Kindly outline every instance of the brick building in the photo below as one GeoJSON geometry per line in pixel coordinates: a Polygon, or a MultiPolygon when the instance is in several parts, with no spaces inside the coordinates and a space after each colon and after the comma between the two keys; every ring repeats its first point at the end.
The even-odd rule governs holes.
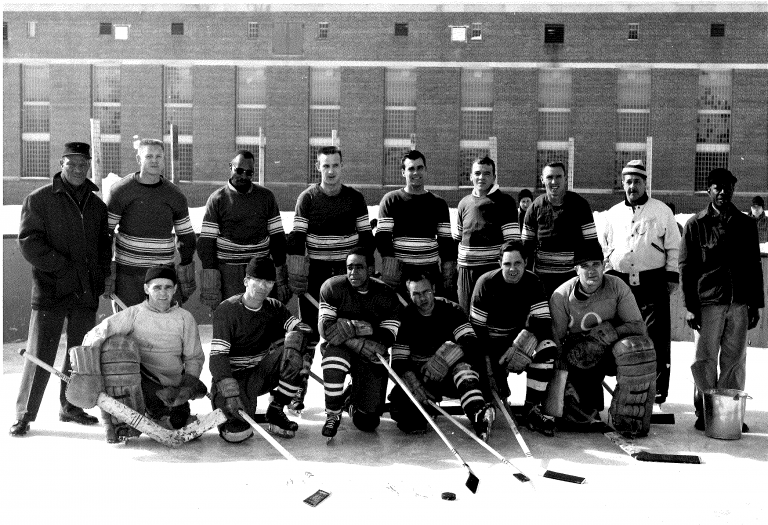
{"type": "Polygon", "coordinates": [[[232,151],[243,146],[258,152],[258,128],[265,134],[265,179],[284,209],[292,209],[299,192],[315,179],[313,149],[330,143],[335,129],[343,149],[346,181],[364,191],[371,205],[400,182],[398,157],[413,144],[427,156],[431,185],[454,206],[466,192],[468,161],[475,155],[488,153],[495,136],[500,184],[511,192],[536,185],[541,164],[553,159],[568,160],[572,142],[573,186],[601,210],[617,201],[619,168],[629,159],[651,157],[653,195],[688,213],[702,207],[706,173],[715,166],[726,166],[739,178],[735,203],[746,210],[752,196],[768,189],[768,3],[723,1],[710,3],[626,4],[537,4],[529,2],[461,5],[268,5],[6,5],[3,9],[3,204],[15,204],[58,169],[58,155],[67,140],[90,141],[90,118],[101,120],[103,169],[123,174],[135,170],[133,136],[165,137],[171,124],[178,125],[180,158],[177,171],[192,206],[202,206],[210,193],[225,180],[232,151]]]}

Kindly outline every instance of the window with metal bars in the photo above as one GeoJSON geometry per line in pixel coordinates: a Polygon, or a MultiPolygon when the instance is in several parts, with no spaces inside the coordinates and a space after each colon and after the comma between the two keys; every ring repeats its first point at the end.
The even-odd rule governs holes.
{"type": "Polygon", "coordinates": [[[50,92],[51,86],[49,65],[22,65],[22,131],[21,135],[22,143],[22,177],[50,177],[50,92]]]}
{"type": "Polygon", "coordinates": [[[258,162],[259,142],[259,129],[264,127],[265,123],[266,101],[266,78],[265,67],[237,67],[236,72],[236,84],[237,88],[236,95],[236,148],[245,149],[252,152],[258,162]]]}
{"type": "Polygon", "coordinates": [[[396,36],[400,36],[404,37],[408,36],[409,32],[409,30],[408,23],[395,23],[394,30],[394,35],[396,36]]]}
{"type": "Polygon", "coordinates": [[[105,23],[103,22],[99,24],[99,35],[112,35],[113,30],[113,26],[112,23],[105,23]]]}
{"type": "Polygon", "coordinates": [[[558,68],[556,69],[540,69],[539,74],[538,85],[539,91],[538,95],[539,111],[537,152],[537,171],[534,183],[536,188],[542,189],[540,177],[541,171],[548,162],[561,161],[567,164],[568,156],[568,140],[570,136],[570,124],[572,75],[570,70],[558,68]]]}
{"type": "Polygon", "coordinates": [[[318,29],[318,39],[327,39],[329,35],[329,22],[319,22],[318,29]]]}
{"type": "Polygon", "coordinates": [[[617,135],[615,147],[615,168],[614,189],[621,189],[623,183],[621,175],[621,170],[628,160],[640,159],[645,160],[647,143],[647,138],[650,132],[650,112],[651,78],[650,70],[632,70],[618,70],[617,89],[617,135]]]}
{"type": "Polygon", "coordinates": [[[120,158],[121,124],[120,75],[120,66],[93,66],[92,75],[92,117],[100,121],[100,128],[102,151],[102,163],[103,175],[110,173],[121,174],[120,158]]]}
{"type": "Polygon", "coordinates": [[[337,68],[310,68],[309,140],[308,183],[319,182],[320,178],[319,173],[315,167],[317,151],[324,146],[332,146],[332,130],[339,130],[340,96],[341,69],[337,68]]]}
{"type": "Polygon", "coordinates": [[[248,22],[247,35],[248,39],[254,40],[259,38],[259,22],[248,22]]]}
{"type": "Polygon", "coordinates": [[[545,24],[544,39],[544,43],[553,44],[564,43],[564,24],[545,24]]]}
{"type": "Polygon", "coordinates": [[[730,151],[730,131],[732,91],[732,77],[730,69],[719,71],[701,71],[699,75],[695,173],[694,178],[694,191],[701,191],[706,190],[706,181],[709,171],[717,167],[728,168],[730,151]]]}
{"type": "Polygon", "coordinates": [[[639,38],[639,23],[629,23],[628,32],[628,38],[626,38],[630,41],[637,41],[639,38]]]}
{"type": "Polygon", "coordinates": [[[384,170],[383,185],[398,185],[402,183],[400,158],[410,150],[410,141],[411,135],[416,133],[416,85],[417,75],[415,70],[401,69],[386,69],[385,74],[385,123],[384,146],[384,170]]]}
{"type": "MultiPolygon", "coordinates": [[[[171,142],[170,125],[176,125],[178,130],[179,152],[179,160],[177,168],[177,175],[179,180],[192,181],[193,117],[192,67],[164,66],[164,139],[167,144],[171,142]]],[[[170,149],[166,148],[166,176],[170,178],[171,155],[170,149]]]]}
{"type": "Polygon", "coordinates": [[[482,32],[482,23],[472,23],[470,30],[470,40],[475,41],[481,41],[483,37],[482,32]]]}
{"type": "Polygon", "coordinates": [[[8,24],[7,22],[3,22],[3,41],[8,41],[8,24]]]}
{"type": "Polygon", "coordinates": [[[710,37],[725,37],[725,23],[712,23],[710,29],[710,37]]]}
{"type": "Polygon", "coordinates": [[[470,184],[469,173],[473,157],[487,155],[490,148],[489,141],[490,137],[493,133],[493,71],[489,69],[485,70],[473,69],[461,69],[461,120],[460,143],[460,156],[462,160],[460,164],[459,185],[465,186],[470,184]]]}
{"type": "Polygon", "coordinates": [[[184,35],[184,23],[172,23],[171,26],[171,35],[175,35],[177,36],[184,35]]]}

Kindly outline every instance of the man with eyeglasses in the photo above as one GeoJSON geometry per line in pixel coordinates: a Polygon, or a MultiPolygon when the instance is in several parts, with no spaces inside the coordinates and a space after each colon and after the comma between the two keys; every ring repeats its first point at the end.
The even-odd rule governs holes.
{"type": "Polygon", "coordinates": [[[174,265],[177,248],[181,261],[175,266],[178,282],[176,301],[182,303],[189,299],[196,289],[194,256],[196,245],[196,236],[190,220],[187,199],[179,188],[163,176],[165,166],[164,145],[162,141],[154,139],[142,139],[139,144],[137,158],[140,170],[124,177],[114,184],[107,200],[109,227],[115,234],[115,251],[113,277],[107,280],[104,295],[107,299],[113,291],[128,307],[144,302],[144,277],[149,267],[165,265],[174,265]]]}
{"type": "Polygon", "coordinates": [[[273,397],[266,411],[268,430],[281,437],[289,438],[294,436],[299,425],[287,418],[283,409],[296,396],[301,383],[301,376],[309,374],[305,363],[313,349],[307,350],[307,341],[310,328],[295,317],[278,300],[268,297],[275,283],[276,272],[273,262],[268,258],[253,257],[245,268],[243,281],[245,292],[224,300],[213,313],[213,334],[209,364],[213,382],[211,389],[213,408],[221,408],[230,419],[219,427],[220,436],[227,442],[239,442],[249,438],[254,432],[240,414],[241,409],[254,418],[257,398],[272,391],[273,397]]]}
{"type": "Polygon", "coordinates": [[[238,150],[229,164],[230,176],[226,185],[213,192],[208,199],[198,243],[198,252],[202,265],[200,301],[212,309],[216,308],[221,301],[244,291],[245,270],[251,258],[263,259],[270,257],[276,268],[276,283],[274,297],[284,304],[292,297],[287,280],[285,237],[278,206],[273,193],[268,189],[253,183],[255,159],[250,151],[238,150]]]}

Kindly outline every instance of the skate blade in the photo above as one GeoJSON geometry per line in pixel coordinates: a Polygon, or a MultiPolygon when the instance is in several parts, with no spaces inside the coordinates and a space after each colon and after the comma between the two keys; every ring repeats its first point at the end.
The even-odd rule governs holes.
{"type": "Polygon", "coordinates": [[[271,423],[267,424],[267,431],[276,436],[284,438],[291,438],[295,437],[295,431],[283,429],[276,425],[271,423]]]}

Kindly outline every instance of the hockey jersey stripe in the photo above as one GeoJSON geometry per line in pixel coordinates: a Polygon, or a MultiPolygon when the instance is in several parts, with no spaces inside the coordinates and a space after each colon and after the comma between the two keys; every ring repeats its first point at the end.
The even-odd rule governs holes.
{"type": "Polygon", "coordinates": [[[530,308],[530,315],[534,317],[549,319],[551,319],[551,314],[549,308],[548,302],[540,302],[533,304],[530,308]]]}
{"type": "Polygon", "coordinates": [[[487,326],[488,313],[481,310],[475,306],[470,306],[470,318],[472,322],[482,327],[487,326]]]}
{"type": "Polygon", "coordinates": [[[406,237],[398,237],[393,240],[393,245],[395,257],[408,264],[423,265],[435,263],[439,262],[438,247],[437,239],[406,237]]]}
{"type": "Polygon", "coordinates": [[[453,332],[455,341],[459,341],[463,337],[477,337],[470,323],[468,322],[457,327],[453,332]]]}
{"type": "Polygon", "coordinates": [[[194,231],[189,216],[187,216],[174,222],[174,227],[175,233],[179,236],[192,233],[193,235],[194,231]]]}
{"type": "Polygon", "coordinates": [[[115,235],[116,239],[115,246],[115,261],[119,263],[131,266],[148,267],[156,265],[171,264],[174,262],[175,251],[174,238],[170,237],[165,239],[156,239],[135,237],[123,234],[118,230],[115,235]]]}
{"type": "Polygon", "coordinates": [[[215,239],[219,236],[220,232],[218,224],[219,223],[207,221],[203,221],[202,224],[200,238],[210,238],[215,239]]]}
{"type": "Polygon", "coordinates": [[[304,217],[301,217],[295,214],[294,219],[293,230],[300,233],[306,233],[308,228],[308,219],[304,217]]]}
{"type": "Polygon", "coordinates": [[[473,266],[479,266],[497,263],[501,244],[479,247],[467,246],[460,244],[458,248],[458,265],[466,267],[473,266]]]}

